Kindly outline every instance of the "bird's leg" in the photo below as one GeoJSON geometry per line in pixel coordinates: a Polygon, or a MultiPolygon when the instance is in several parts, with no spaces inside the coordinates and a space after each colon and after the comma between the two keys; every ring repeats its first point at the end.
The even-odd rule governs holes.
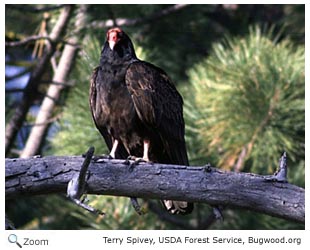
{"type": "Polygon", "coordinates": [[[115,154],[119,143],[119,141],[115,139],[113,143],[113,145],[109,155],[110,157],[115,158],[115,154]]]}
{"type": "Polygon", "coordinates": [[[149,154],[150,142],[150,141],[146,139],[144,140],[143,141],[143,156],[142,158],[133,156],[129,156],[127,159],[127,160],[131,160],[135,161],[131,163],[129,165],[129,170],[130,172],[133,171],[134,167],[140,163],[143,162],[150,162],[148,155],[149,154]]]}
{"type": "Polygon", "coordinates": [[[150,141],[146,139],[144,140],[143,141],[143,154],[142,158],[140,157],[138,157],[130,155],[128,158],[128,160],[133,160],[138,163],[141,162],[150,162],[148,155],[150,146],[150,141]]]}
{"type": "Polygon", "coordinates": [[[119,142],[119,141],[115,139],[113,143],[113,145],[109,155],[94,156],[93,159],[93,161],[98,162],[104,161],[106,159],[115,159],[115,155],[119,142]]]}
{"type": "MultiPolygon", "coordinates": [[[[129,165],[129,170],[130,172],[133,171],[134,167],[138,164],[142,162],[150,162],[148,155],[150,146],[150,141],[148,140],[143,140],[143,157],[141,158],[139,158],[131,156],[128,157],[128,160],[134,160],[134,162],[129,165]]],[[[141,214],[142,216],[143,212],[140,206],[136,197],[130,197],[130,199],[131,203],[135,210],[140,216],[141,214]]]]}
{"type": "Polygon", "coordinates": [[[149,150],[150,146],[150,141],[148,140],[144,140],[143,143],[143,149],[144,147],[143,154],[143,158],[142,158],[145,162],[149,162],[150,161],[148,155],[149,150]]]}

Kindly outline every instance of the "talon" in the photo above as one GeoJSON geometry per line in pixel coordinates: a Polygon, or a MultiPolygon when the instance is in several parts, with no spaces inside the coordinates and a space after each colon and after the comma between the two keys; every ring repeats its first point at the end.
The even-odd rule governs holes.
{"type": "Polygon", "coordinates": [[[127,160],[132,160],[134,161],[139,158],[135,157],[137,156],[130,155],[127,157],[127,160]]]}
{"type": "Polygon", "coordinates": [[[139,163],[144,163],[151,162],[148,159],[140,158],[133,156],[129,156],[126,161],[127,164],[128,162],[129,167],[129,171],[132,172],[136,165],[141,164],[139,163]],[[130,160],[133,160],[133,162],[130,162],[130,160]]]}
{"type": "Polygon", "coordinates": [[[124,164],[126,165],[130,165],[131,164],[129,159],[127,158],[128,159],[124,160],[124,164]]]}
{"type": "Polygon", "coordinates": [[[136,165],[136,164],[135,160],[134,162],[129,162],[129,172],[132,172],[134,169],[136,165]]]}
{"type": "Polygon", "coordinates": [[[115,159],[110,155],[101,155],[99,156],[93,156],[92,158],[93,162],[98,162],[96,163],[104,162],[104,160],[108,160],[115,159]]]}
{"type": "Polygon", "coordinates": [[[208,173],[212,172],[211,164],[209,163],[207,163],[204,167],[204,171],[208,173]]]}
{"type": "Polygon", "coordinates": [[[133,160],[133,161],[138,164],[140,163],[144,163],[149,162],[151,161],[147,158],[142,157],[144,158],[142,158],[130,155],[130,156],[127,157],[128,162],[129,160],[133,160]]]}
{"type": "Polygon", "coordinates": [[[135,161],[135,162],[138,166],[139,163],[143,163],[150,162],[148,160],[141,158],[137,158],[135,161]]]}

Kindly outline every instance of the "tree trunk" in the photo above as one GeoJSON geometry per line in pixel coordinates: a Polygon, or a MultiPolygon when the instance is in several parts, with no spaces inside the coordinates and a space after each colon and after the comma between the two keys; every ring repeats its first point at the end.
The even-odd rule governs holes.
{"type": "MultiPolygon", "coordinates": [[[[87,181],[87,194],[94,194],[139,197],[147,199],[155,199],[182,200],[192,202],[201,202],[213,205],[219,205],[242,208],[301,223],[305,223],[305,190],[292,184],[272,181],[264,176],[246,173],[223,172],[213,168],[203,167],[181,166],[160,164],[142,163],[132,168],[123,160],[106,160],[102,163],[91,163],[89,167],[89,177],[87,181]]],[[[13,199],[21,196],[57,193],[66,193],[67,184],[80,169],[84,158],[75,156],[67,156],[61,157],[51,156],[42,158],[12,159],[6,159],[6,199],[13,199]]]]}
{"type": "Polygon", "coordinates": [[[11,119],[9,123],[7,124],[5,134],[5,151],[6,155],[8,154],[10,149],[14,142],[17,134],[21,127],[31,106],[33,99],[34,93],[36,93],[39,84],[42,76],[49,62],[55,51],[55,47],[65,29],[68,22],[71,14],[73,10],[73,6],[67,4],[63,9],[50,35],[49,43],[47,44],[45,53],[39,61],[34,69],[28,82],[25,88],[23,97],[11,119]]]}
{"type": "MultiPolygon", "coordinates": [[[[49,126],[49,120],[52,116],[52,113],[56,104],[55,102],[59,99],[61,92],[65,85],[59,85],[51,84],[47,92],[47,95],[44,99],[42,103],[34,125],[28,138],[27,142],[23,151],[20,157],[24,158],[27,157],[32,156],[38,153],[44,139],[46,133],[49,126]]],[[[65,45],[61,58],[52,81],[55,82],[65,83],[65,82],[74,63],[75,57],[77,52],[77,48],[76,44],[79,42],[78,31],[85,25],[86,11],[86,5],[80,5],[79,11],[75,25],[75,35],[68,40],[68,44],[65,45]]]]}

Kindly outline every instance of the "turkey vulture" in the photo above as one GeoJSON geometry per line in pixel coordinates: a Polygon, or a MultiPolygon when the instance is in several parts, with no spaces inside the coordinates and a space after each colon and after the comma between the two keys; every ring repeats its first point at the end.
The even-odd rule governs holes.
{"type": "MultiPolygon", "coordinates": [[[[111,28],[106,35],[106,41],[101,52],[100,65],[94,69],[91,79],[89,103],[94,122],[104,139],[110,151],[110,156],[114,158],[125,159],[129,156],[142,156],[142,160],[160,163],[184,165],[189,165],[184,137],[183,102],[182,98],[165,72],[161,69],[147,62],[138,59],[131,41],[127,34],[119,28],[111,28]]],[[[189,214],[193,209],[193,204],[183,201],[170,201],[166,200],[162,203],[171,214],[189,214]]]]}

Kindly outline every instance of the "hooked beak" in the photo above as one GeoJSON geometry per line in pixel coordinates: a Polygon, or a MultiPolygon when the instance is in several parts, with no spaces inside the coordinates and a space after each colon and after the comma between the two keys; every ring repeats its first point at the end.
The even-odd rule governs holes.
{"type": "Polygon", "coordinates": [[[109,41],[108,44],[109,42],[109,46],[112,51],[113,51],[114,47],[116,43],[115,41],[109,41]]]}

